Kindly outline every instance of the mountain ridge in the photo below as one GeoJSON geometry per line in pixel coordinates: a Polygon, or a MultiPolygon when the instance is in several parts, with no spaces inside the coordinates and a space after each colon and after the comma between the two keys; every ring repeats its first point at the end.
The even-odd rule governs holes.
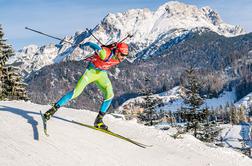
{"type": "MultiPolygon", "coordinates": [[[[135,58],[142,57],[146,58],[158,53],[152,50],[157,48],[157,49],[165,43],[169,43],[175,38],[182,38],[195,29],[199,31],[209,30],[228,37],[240,35],[245,33],[244,29],[238,26],[235,26],[224,23],[220,17],[220,15],[209,7],[198,8],[195,6],[182,3],[176,1],[172,1],[164,4],[154,11],[147,9],[131,9],[125,12],[119,13],[110,13],[94,28],[93,33],[105,44],[110,37],[111,42],[120,40],[129,33],[134,35],[134,37],[128,40],[131,49],[130,52],[131,54],[129,58],[133,61],[135,58]]],[[[80,60],[90,53],[91,49],[82,50],[65,42],[61,42],[58,44],[51,44],[40,47],[33,45],[25,47],[17,52],[15,56],[10,59],[8,63],[16,63],[21,64],[21,68],[25,76],[34,71],[38,70],[47,65],[58,63],[65,60],[80,60]]],[[[66,36],[64,40],[72,42],[75,44],[88,41],[96,42],[94,38],[86,31],[81,32],[76,32],[74,36],[66,36]]]]}

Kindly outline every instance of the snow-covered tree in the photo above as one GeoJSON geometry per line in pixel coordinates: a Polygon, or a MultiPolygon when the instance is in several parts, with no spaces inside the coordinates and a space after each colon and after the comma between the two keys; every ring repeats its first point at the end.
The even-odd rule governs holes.
{"type": "MultiPolygon", "coordinates": [[[[248,108],[248,121],[251,122],[252,114],[252,106],[251,104],[248,108]]],[[[251,130],[252,130],[252,129],[251,128],[251,130]]],[[[251,131],[251,133],[252,133],[252,132],[251,131]]]]}
{"type": "Polygon", "coordinates": [[[233,104],[230,109],[230,117],[231,123],[235,125],[238,124],[239,124],[239,117],[238,112],[233,104]]]}
{"type": "Polygon", "coordinates": [[[181,85],[183,90],[182,91],[181,96],[184,100],[184,102],[186,106],[182,108],[182,118],[187,120],[188,124],[187,126],[188,130],[190,129],[194,129],[194,134],[196,137],[197,130],[199,127],[199,122],[201,122],[207,119],[207,112],[202,110],[200,107],[204,103],[203,99],[200,95],[200,90],[202,86],[197,75],[196,70],[191,67],[185,71],[185,73],[181,79],[181,85]]]}
{"type": "Polygon", "coordinates": [[[242,105],[239,109],[238,116],[239,114],[239,122],[245,122],[246,120],[245,111],[245,107],[242,105]]]}
{"type": "Polygon", "coordinates": [[[10,45],[6,44],[6,42],[7,40],[3,38],[4,34],[1,24],[0,25],[0,68],[4,68],[3,67],[7,61],[9,57],[14,55],[14,53],[10,45]]]}
{"type": "Polygon", "coordinates": [[[21,75],[18,72],[18,68],[15,68],[6,64],[6,63],[9,58],[10,57],[14,55],[14,52],[11,46],[11,45],[6,44],[7,40],[3,38],[4,34],[4,33],[2,28],[0,24],[0,100],[17,100],[19,99],[26,100],[28,99],[25,87],[26,86],[22,81],[21,75]]]}
{"type": "MultiPolygon", "coordinates": [[[[158,121],[161,121],[161,117],[160,116],[155,110],[156,107],[162,102],[161,99],[152,96],[153,94],[151,88],[145,88],[141,93],[145,95],[143,98],[144,100],[144,102],[142,106],[144,108],[144,112],[140,114],[138,118],[147,125],[153,125],[160,122],[158,121]]],[[[148,84],[149,79],[150,80],[147,76],[145,79],[145,83],[148,84]]]]}
{"type": "Polygon", "coordinates": [[[184,102],[189,110],[191,110],[195,112],[199,110],[201,105],[203,104],[203,99],[200,95],[199,92],[201,87],[202,87],[201,83],[200,83],[195,70],[192,68],[190,68],[186,70],[186,71],[184,79],[183,77],[181,83],[183,91],[183,94],[181,95],[184,100],[184,102]]]}

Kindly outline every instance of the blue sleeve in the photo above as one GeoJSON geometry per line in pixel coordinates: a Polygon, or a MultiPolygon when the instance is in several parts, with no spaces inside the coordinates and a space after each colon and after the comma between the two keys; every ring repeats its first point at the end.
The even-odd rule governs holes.
{"type": "Polygon", "coordinates": [[[100,51],[102,48],[98,45],[94,43],[90,42],[87,42],[83,44],[80,44],[80,48],[82,48],[82,49],[87,46],[91,47],[94,51],[100,51]]]}

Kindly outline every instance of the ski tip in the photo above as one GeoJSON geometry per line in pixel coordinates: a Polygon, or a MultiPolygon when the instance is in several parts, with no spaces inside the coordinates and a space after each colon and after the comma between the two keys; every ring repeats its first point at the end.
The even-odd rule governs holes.
{"type": "Polygon", "coordinates": [[[135,144],[143,148],[149,148],[154,146],[152,145],[148,145],[137,142],[135,142],[135,144]]]}
{"type": "Polygon", "coordinates": [[[49,136],[49,134],[47,132],[47,127],[46,120],[45,120],[42,112],[40,109],[40,115],[42,119],[43,125],[44,133],[48,138],[49,136]]]}
{"type": "Polygon", "coordinates": [[[48,137],[51,136],[46,132],[43,133],[48,137]]]}

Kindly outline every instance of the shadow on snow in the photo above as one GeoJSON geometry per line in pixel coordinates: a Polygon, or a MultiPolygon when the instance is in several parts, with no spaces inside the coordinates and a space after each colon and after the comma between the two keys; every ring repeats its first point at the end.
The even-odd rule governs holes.
{"type": "MultiPolygon", "coordinates": [[[[20,116],[26,119],[27,120],[27,124],[28,122],[32,127],[33,132],[33,136],[34,140],[39,140],[39,134],[37,126],[38,126],[38,121],[35,120],[33,116],[35,115],[40,116],[40,113],[34,112],[29,111],[17,108],[5,106],[0,105],[0,111],[7,112],[9,112],[20,116]]],[[[53,118],[61,120],[66,122],[73,123],[72,121],[59,117],[55,116],[53,118]]],[[[42,121],[41,122],[42,124],[42,121]]]]}

